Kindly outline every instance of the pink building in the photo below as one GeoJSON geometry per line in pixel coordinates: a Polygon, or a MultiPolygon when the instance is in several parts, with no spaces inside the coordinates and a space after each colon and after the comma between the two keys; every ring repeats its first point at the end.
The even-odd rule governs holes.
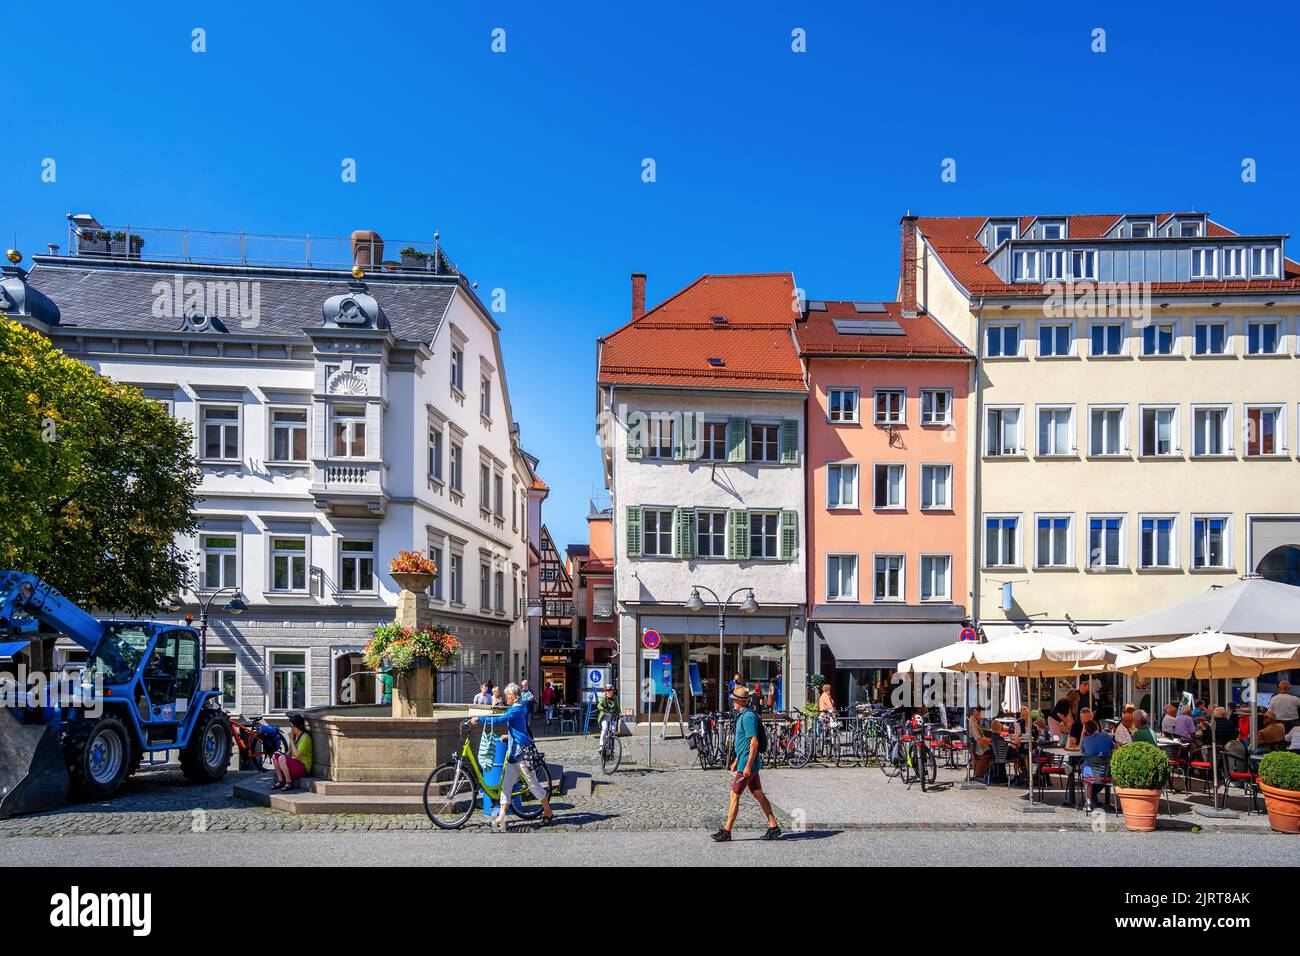
{"type": "Polygon", "coordinates": [[[972,354],[927,313],[904,311],[899,303],[809,301],[794,330],[810,386],[807,435],[808,592],[812,671],[827,675],[840,705],[887,695],[889,677],[898,661],[956,640],[967,614],[969,515],[966,480],[968,411],[972,354]]]}

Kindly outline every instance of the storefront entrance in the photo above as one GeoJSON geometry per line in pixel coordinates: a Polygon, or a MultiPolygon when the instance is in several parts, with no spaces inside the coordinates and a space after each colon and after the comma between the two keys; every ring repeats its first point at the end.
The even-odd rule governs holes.
{"type": "MultiPolygon", "coordinates": [[[[786,711],[787,694],[785,678],[787,668],[787,644],[765,643],[762,638],[727,638],[722,649],[721,666],[717,640],[703,637],[663,637],[658,660],[640,659],[641,679],[653,681],[654,692],[653,706],[656,719],[662,715],[670,687],[676,693],[683,715],[714,712],[718,707],[720,679],[722,683],[724,708],[730,706],[727,700],[735,677],[753,693],[761,693],[764,710],[786,711]]],[[[639,711],[645,717],[652,706],[649,700],[640,700],[639,711]]]]}

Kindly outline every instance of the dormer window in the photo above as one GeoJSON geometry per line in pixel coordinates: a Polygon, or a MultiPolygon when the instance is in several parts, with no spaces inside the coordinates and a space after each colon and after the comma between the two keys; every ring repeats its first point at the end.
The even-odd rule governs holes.
{"type": "Polygon", "coordinates": [[[1245,249],[1238,247],[1228,247],[1223,250],[1223,277],[1228,278],[1245,278],[1245,249]]]}
{"type": "Polygon", "coordinates": [[[994,250],[1004,243],[1015,239],[1017,230],[1015,223],[995,223],[992,228],[992,234],[993,238],[992,247],[994,250]]]}
{"type": "Polygon", "coordinates": [[[1265,246],[1251,248],[1251,264],[1252,276],[1258,278],[1276,278],[1278,274],[1278,252],[1277,247],[1265,246]]]}
{"type": "Polygon", "coordinates": [[[1063,222],[1046,222],[1041,225],[1042,238],[1045,240],[1058,240],[1066,238],[1065,225],[1063,222]]]}
{"type": "Polygon", "coordinates": [[[1146,239],[1151,238],[1153,230],[1151,221],[1142,221],[1140,222],[1134,222],[1130,224],[1130,237],[1136,239],[1146,239]]]}
{"type": "Polygon", "coordinates": [[[1075,280],[1095,280],[1097,276],[1097,251],[1092,249],[1073,250],[1071,254],[1072,258],[1071,263],[1072,268],[1071,278],[1075,280]]]}
{"type": "Polygon", "coordinates": [[[1211,279],[1217,277],[1217,249],[1211,248],[1193,248],[1191,252],[1191,277],[1195,279],[1211,279]]]}
{"type": "Polygon", "coordinates": [[[1184,238],[1202,236],[1202,223],[1198,220],[1181,220],[1178,226],[1179,230],[1178,235],[1184,238]]]}
{"type": "Polygon", "coordinates": [[[1013,275],[1016,282],[1033,282],[1038,280],[1038,250],[1016,250],[1013,255],[1013,275]]]}

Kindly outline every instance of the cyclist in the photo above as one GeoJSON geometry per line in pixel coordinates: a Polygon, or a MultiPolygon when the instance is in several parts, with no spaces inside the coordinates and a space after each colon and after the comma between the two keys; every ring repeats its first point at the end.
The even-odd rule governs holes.
{"type": "Polygon", "coordinates": [[[600,732],[599,748],[602,752],[609,733],[617,733],[617,723],[619,711],[618,702],[613,686],[606,684],[603,689],[603,696],[597,701],[597,711],[599,716],[600,732]]]}
{"type": "Polygon", "coordinates": [[[511,682],[504,690],[504,697],[508,709],[504,714],[470,718],[472,724],[483,723],[487,729],[504,728],[508,732],[501,737],[509,743],[505,767],[502,774],[500,812],[494,823],[495,828],[504,831],[510,799],[516,782],[522,776],[529,789],[542,804],[544,815],[541,820],[544,825],[553,822],[554,813],[550,805],[550,792],[541,784],[526,751],[535,746],[528,730],[527,709],[521,698],[521,691],[518,684],[511,682]]]}

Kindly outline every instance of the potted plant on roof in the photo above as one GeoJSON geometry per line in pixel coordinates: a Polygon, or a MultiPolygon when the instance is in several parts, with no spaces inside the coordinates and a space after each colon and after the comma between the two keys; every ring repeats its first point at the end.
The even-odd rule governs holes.
{"type": "Polygon", "coordinates": [[[430,261],[433,254],[417,250],[412,245],[400,250],[402,268],[407,270],[426,271],[431,271],[430,261]]]}
{"type": "Polygon", "coordinates": [[[139,258],[144,241],[142,237],[136,234],[127,235],[124,231],[119,230],[112,233],[109,253],[112,257],[123,258],[139,258]]]}
{"type": "Polygon", "coordinates": [[[427,591],[435,579],[438,571],[436,563],[430,559],[414,551],[402,551],[390,561],[389,574],[402,589],[417,593],[427,591]]]}
{"type": "Polygon", "coordinates": [[[1295,834],[1300,832],[1300,754],[1287,751],[1275,751],[1265,755],[1260,764],[1258,776],[1261,790],[1264,795],[1270,826],[1276,831],[1295,834]]]}
{"type": "Polygon", "coordinates": [[[1122,746],[1115,751],[1111,760],[1110,771],[1124,816],[1126,828],[1131,831],[1147,832],[1155,830],[1161,792],[1168,780],[1170,772],[1168,757],[1160,748],[1146,742],[1133,742],[1122,746]]]}
{"type": "Polygon", "coordinates": [[[106,256],[110,254],[110,234],[106,231],[96,231],[88,229],[78,230],[77,239],[77,255],[106,256]]]}

